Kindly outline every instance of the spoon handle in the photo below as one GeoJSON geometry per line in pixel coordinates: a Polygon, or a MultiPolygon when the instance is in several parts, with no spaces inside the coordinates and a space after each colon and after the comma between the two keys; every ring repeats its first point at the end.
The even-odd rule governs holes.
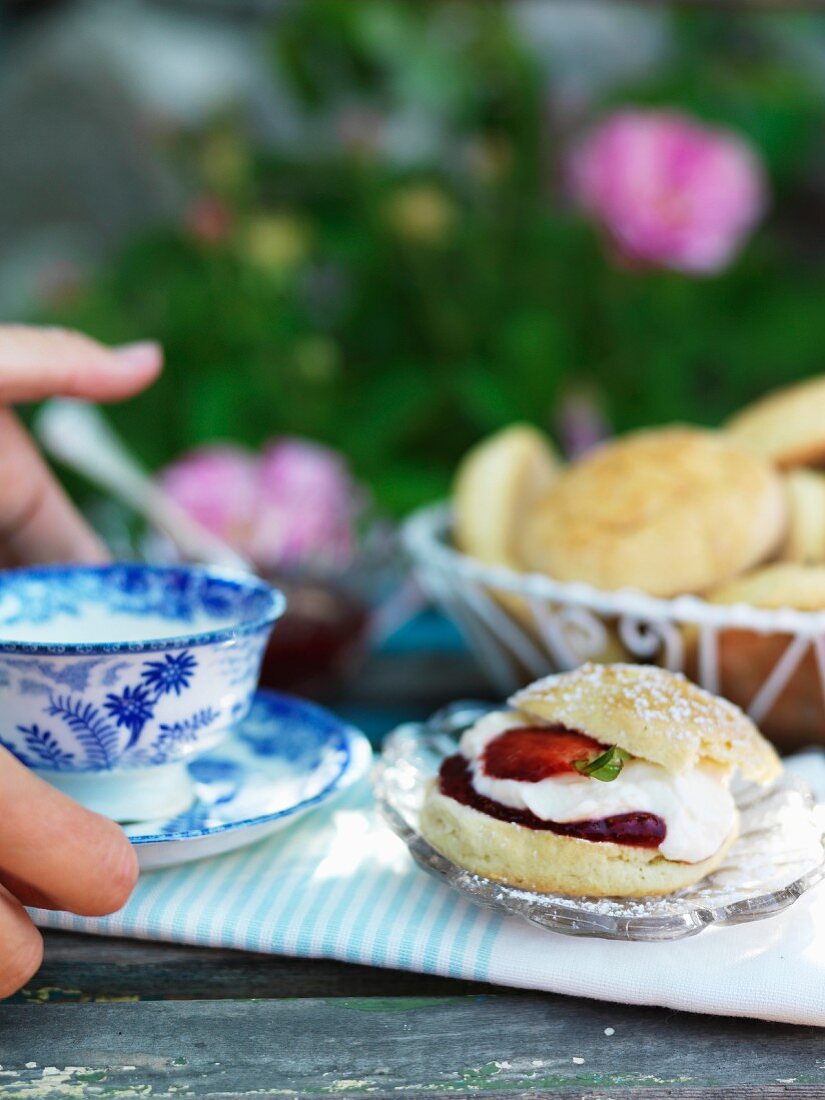
{"type": "Polygon", "coordinates": [[[251,562],[203,527],[154,482],[129,451],[94,404],[68,399],[55,399],[45,403],[35,418],[35,432],[45,450],[54,457],[118,499],[161,530],[173,541],[184,557],[252,572],[251,562]]]}

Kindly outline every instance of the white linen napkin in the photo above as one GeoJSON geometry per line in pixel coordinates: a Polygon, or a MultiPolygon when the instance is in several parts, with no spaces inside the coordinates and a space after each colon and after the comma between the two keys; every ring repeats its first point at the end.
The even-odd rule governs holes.
{"type": "MultiPolygon", "coordinates": [[[[33,909],[35,920],[46,927],[313,957],[325,957],[633,1004],[825,1026],[825,888],[817,887],[780,915],[746,925],[710,928],[690,939],[652,944],[580,939],[549,933],[518,919],[478,908],[416,867],[404,846],[380,820],[365,782],[352,790],[344,800],[253,847],[215,859],[145,874],[127,906],[120,913],[99,920],[33,909]]],[[[825,803],[825,755],[811,752],[786,762],[806,779],[825,803]]]]}

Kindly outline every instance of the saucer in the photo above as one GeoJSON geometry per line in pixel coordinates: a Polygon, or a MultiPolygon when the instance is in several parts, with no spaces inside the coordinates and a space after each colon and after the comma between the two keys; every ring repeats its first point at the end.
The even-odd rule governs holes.
{"type": "Polygon", "coordinates": [[[222,744],[186,765],[195,791],[195,801],[184,813],[125,826],[125,832],[136,847],[141,870],[150,870],[224,853],[251,844],[292,823],[311,810],[327,803],[367,773],[372,751],[365,736],[319,705],[273,691],[258,690],[248,715],[229,732],[222,744]]]}

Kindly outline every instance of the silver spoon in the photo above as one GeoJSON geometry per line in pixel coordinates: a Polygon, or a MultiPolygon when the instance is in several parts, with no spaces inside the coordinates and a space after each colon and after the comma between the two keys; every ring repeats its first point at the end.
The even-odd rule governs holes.
{"type": "Polygon", "coordinates": [[[113,430],[96,405],[71,399],[55,399],[45,403],[36,416],[34,426],[37,437],[48,453],[118,499],[166,534],[186,558],[250,572],[255,571],[248,559],[207,530],[170,497],[147,473],[113,430]]]}

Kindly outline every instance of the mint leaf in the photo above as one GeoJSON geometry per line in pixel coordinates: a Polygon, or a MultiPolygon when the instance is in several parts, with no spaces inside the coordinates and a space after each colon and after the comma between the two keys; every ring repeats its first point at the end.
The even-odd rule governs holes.
{"type": "Polygon", "coordinates": [[[631,754],[616,746],[612,746],[604,753],[589,762],[583,761],[574,761],[574,767],[583,775],[605,782],[610,782],[616,779],[620,773],[625,762],[631,758],[631,754]]]}

